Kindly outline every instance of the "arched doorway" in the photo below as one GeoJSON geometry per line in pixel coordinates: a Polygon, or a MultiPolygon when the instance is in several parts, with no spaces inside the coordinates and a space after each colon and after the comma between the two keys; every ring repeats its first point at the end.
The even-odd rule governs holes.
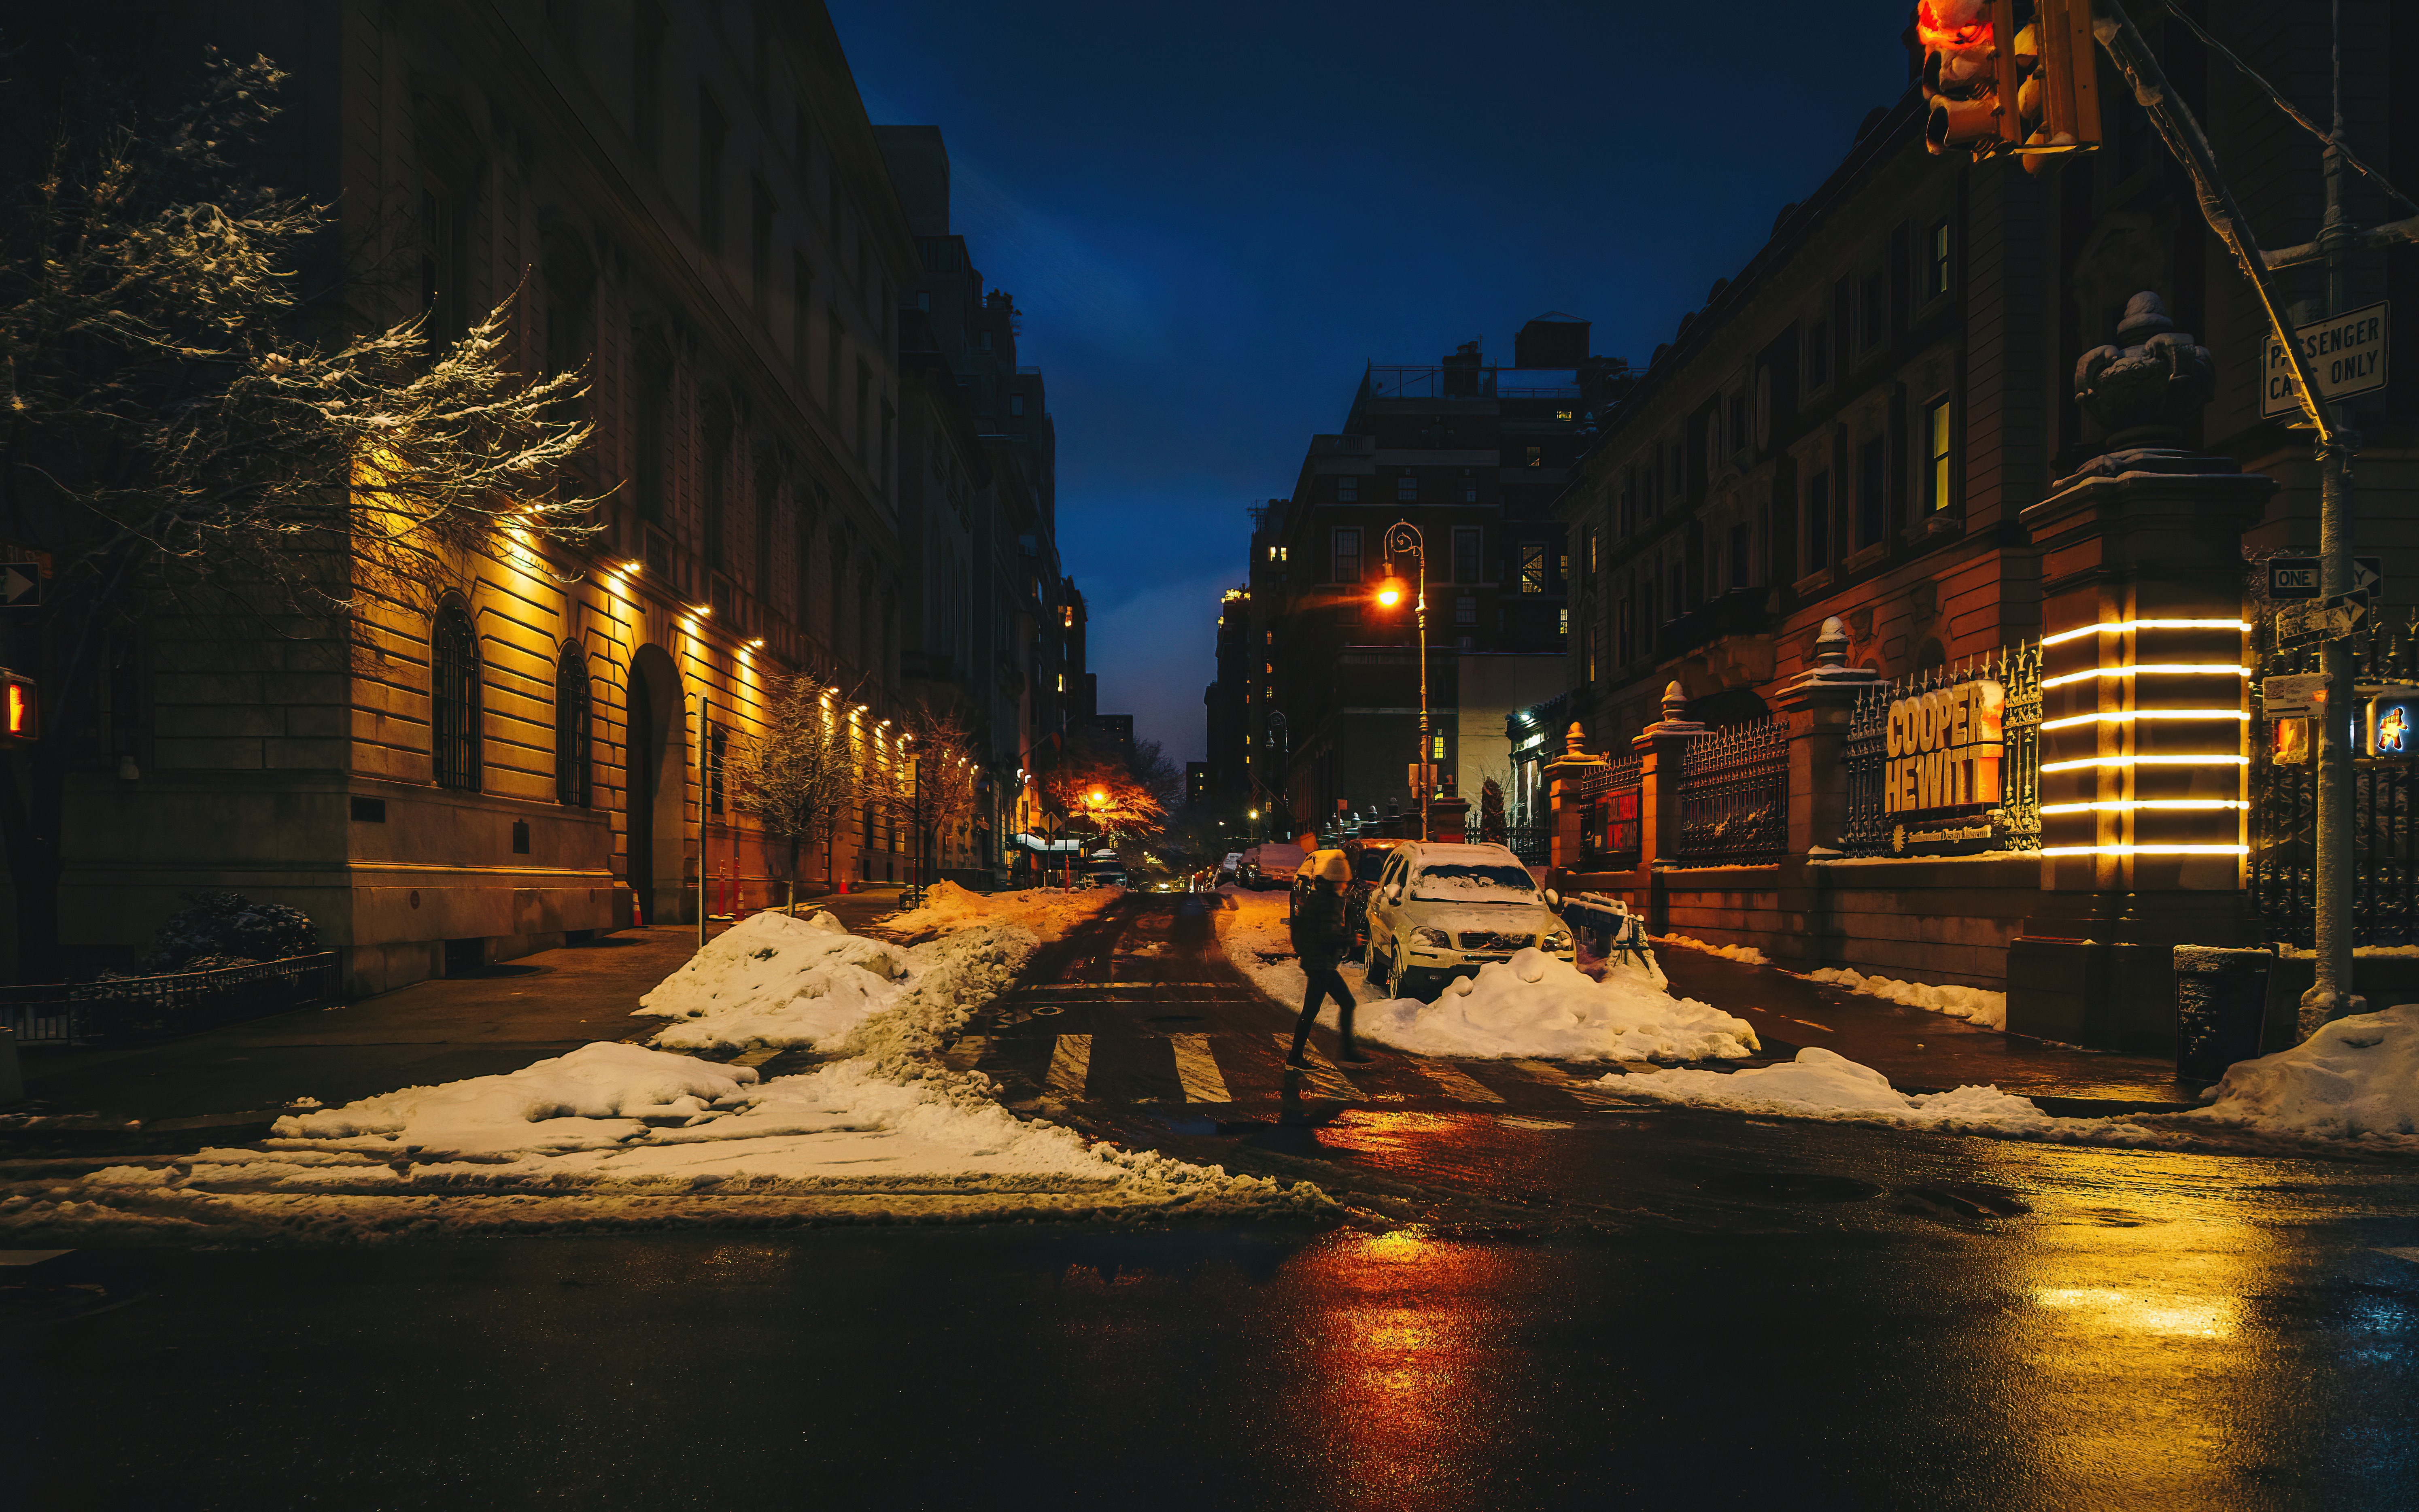
{"type": "Polygon", "coordinates": [[[668,654],[658,646],[641,645],[635,656],[629,680],[625,816],[627,879],[644,923],[694,922],[685,873],[687,848],[685,825],[687,738],[686,711],[680,677],[668,654]]]}

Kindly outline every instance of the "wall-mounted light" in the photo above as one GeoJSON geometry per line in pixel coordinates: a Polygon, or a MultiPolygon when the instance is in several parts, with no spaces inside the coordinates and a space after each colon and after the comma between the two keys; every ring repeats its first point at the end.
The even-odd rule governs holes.
{"type": "Polygon", "coordinates": [[[2134,766],[2248,765],[2249,757],[2239,754],[2206,753],[2195,754],[2109,756],[2043,763],[2041,769],[2044,773],[2092,768],[2111,769],[2134,766]]]}
{"type": "Polygon", "coordinates": [[[2229,719],[2248,723],[2249,714],[2240,710],[2204,708],[2200,709],[2144,709],[2098,712],[2044,721],[2041,727],[2044,732],[2089,724],[2127,724],[2147,721],[2196,719],[2229,719]]]}
{"type": "Polygon", "coordinates": [[[713,611],[711,605],[693,605],[689,607],[689,611],[692,616],[701,619],[710,615],[713,611]]]}
{"type": "Polygon", "coordinates": [[[2247,856],[2248,847],[2241,844],[2107,844],[2103,845],[2044,847],[2040,854],[2048,856],[2117,856],[2175,855],[2247,856]]]}
{"type": "Polygon", "coordinates": [[[2207,811],[2248,810],[2249,804],[2242,799],[2185,798],[2181,799],[2143,799],[2111,800],[2043,805],[2040,811],[2044,815],[2084,812],[2129,812],[2142,810],[2207,811]]]}
{"type": "Polygon", "coordinates": [[[2083,681],[2146,674],[2211,675],[2233,675],[2249,677],[2251,668],[2224,662],[2185,664],[2165,663],[2096,668],[2042,679],[2042,686],[2044,690],[2083,681]]]}
{"type": "Polygon", "coordinates": [[[2146,629],[2167,629],[2232,630],[2248,633],[2252,626],[2246,622],[2237,619],[2177,619],[2155,618],[2105,623],[2073,629],[2044,637],[2041,644],[2045,648],[2093,634],[2119,634],[2146,629]]]}
{"type": "Polygon", "coordinates": [[[746,642],[747,647],[753,649],[762,649],[766,645],[763,638],[758,637],[751,639],[746,642]]]}
{"type": "Polygon", "coordinates": [[[634,576],[639,574],[643,568],[643,563],[639,560],[632,559],[624,562],[621,565],[622,571],[634,576]]]}

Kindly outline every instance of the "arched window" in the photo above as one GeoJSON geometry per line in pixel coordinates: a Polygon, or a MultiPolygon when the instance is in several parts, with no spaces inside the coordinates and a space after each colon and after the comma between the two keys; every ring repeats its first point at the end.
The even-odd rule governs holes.
{"type": "Polygon", "coordinates": [[[440,787],[477,792],[481,786],[481,715],[482,675],[475,632],[468,612],[456,603],[439,610],[432,632],[432,755],[436,781],[440,787]]]}
{"type": "Polygon", "coordinates": [[[555,692],[556,743],[556,778],[558,803],[586,809],[592,803],[592,717],[591,686],[585,656],[577,643],[565,643],[559,661],[555,692]]]}

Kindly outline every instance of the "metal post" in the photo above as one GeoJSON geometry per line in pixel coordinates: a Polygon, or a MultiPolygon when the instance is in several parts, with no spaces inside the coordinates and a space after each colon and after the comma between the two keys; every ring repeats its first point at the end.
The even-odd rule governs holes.
{"type": "MultiPolygon", "coordinates": [[[[2351,645],[2338,636],[2321,643],[2321,667],[2327,689],[2317,756],[2314,983],[2300,1002],[2300,1026],[2303,1038],[2330,1020],[2363,1011],[2366,1004],[2355,993],[2352,899],[2355,861],[2355,781],[2347,719],[2352,716],[2356,694],[2351,645]]],[[[2316,447],[2320,470],[2320,593],[2332,599],[2353,591],[2352,461],[2361,440],[2350,425],[2349,405],[2330,405],[2334,430],[2316,447]]],[[[2323,153],[2324,212],[2317,240],[2326,258],[2326,317],[2351,307],[2347,254],[2356,236],[2343,207],[2344,139],[2341,89],[2341,3],[2335,0],[2332,9],[2333,110],[2328,142],[2323,153]]]]}
{"type": "Polygon", "coordinates": [[[709,853],[707,843],[708,783],[708,719],[710,712],[709,695],[701,692],[698,702],[698,725],[697,747],[699,834],[698,841],[697,944],[701,950],[707,941],[709,853]]]}
{"type": "Polygon", "coordinates": [[[1430,834],[1430,796],[1434,785],[1430,770],[1431,721],[1428,688],[1428,670],[1425,647],[1425,558],[1424,537],[1417,528],[1405,519],[1391,527],[1385,537],[1385,548],[1389,557],[1407,551],[1415,556],[1415,618],[1420,702],[1417,759],[1414,767],[1419,810],[1419,840],[1425,842],[1430,834]]]}

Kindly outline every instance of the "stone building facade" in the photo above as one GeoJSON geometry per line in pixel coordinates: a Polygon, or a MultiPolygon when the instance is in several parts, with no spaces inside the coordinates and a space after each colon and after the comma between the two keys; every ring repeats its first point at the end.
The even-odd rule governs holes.
{"type": "MultiPolygon", "coordinates": [[[[878,813],[854,815],[825,849],[770,836],[738,810],[728,771],[785,677],[804,671],[835,687],[861,762],[896,763],[911,699],[962,705],[991,757],[990,821],[950,836],[943,863],[981,874],[996,862],[1020,795],[1013,774],[1056,710],[1025,695],[1063,656],[1079,598],[1059,576],[1051,540],[1049,424],[1038,372],[1006,373],[1000,404],[970,399],[910,292],[927,277],[917,233],[822,7],[452,0],[411,6],[292,0],[283,5],[179,8],[150,38],[162,68],[191,63],[203,44],[271,56],[292,75],[271,155],[281,179],[337,207],[346,317],[377,326],[424,312],[440,337],[509,299],[515,361],[528,372],[589,364],[594,441],[570,488],[608,495],[594,550],[577,553],[505,532],[487,552],[451,562],[422,601],[376,604],[357,629],[320,624],[295,640],[234,640],[218,628],[153,625],[131,649],[71,794],[66,938],[97,961],[127,954],[188,891],[222,887],[304,907],[364,992],[618,927],[778,903],[792,887],[902,875],[912,838],[878,813]]],[[[973,316],[1008,329],[1008,298],[994,292],[973,316]]]]}

